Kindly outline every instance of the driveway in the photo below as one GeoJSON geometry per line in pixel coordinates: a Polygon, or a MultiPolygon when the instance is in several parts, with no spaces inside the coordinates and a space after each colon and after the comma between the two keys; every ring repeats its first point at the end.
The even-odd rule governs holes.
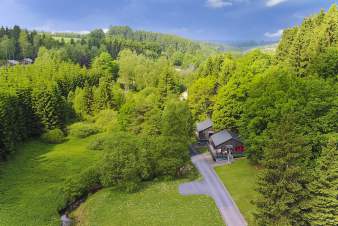
{"type": "Polygon", "coordinates": [[[227,226],[246,226],[247,223],[234,202],[231,197],[229,193],[215,172],[213,168],[213,164],[209,153],[204,153],[206,154],[195,155],[191,157],[193,163],[203,177],[204,180],[187,183],[180,185],[179,190],[182,195],[204,194],[209,196],[213,198],[219,210],[224,221],[227,226]]]}

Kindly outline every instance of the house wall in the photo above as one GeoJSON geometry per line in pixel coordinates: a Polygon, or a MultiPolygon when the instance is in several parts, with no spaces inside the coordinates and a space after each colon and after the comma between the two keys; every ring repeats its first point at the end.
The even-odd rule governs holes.
{"type": "Polygon", "coordinates": [[[217,148],[219,148],[223,150],[226,150],[226,146],[228,145],[232,145],[233,147],[233,154],[242,154],[245,149],[242,149],[243,151],[237,150],[236,151],[236,147],[242,147],[240,146],[244,147],[243,143],[238,141],[239,140],[232,139],[216,147],[217,148]]]}
{"type": "Polygon", "coordinates": [[[199,132],[199,139],[202,140],[208,140],[209,138],[209,132],[212,132],[213,131],[212,128],[209,128],[203,131],[199,132]]]}

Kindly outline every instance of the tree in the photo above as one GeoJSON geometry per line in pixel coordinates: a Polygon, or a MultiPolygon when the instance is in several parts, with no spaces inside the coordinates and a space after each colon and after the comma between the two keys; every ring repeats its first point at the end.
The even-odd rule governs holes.
{"type": "Polygon", "coordinates": [[[162,69],[159,80],[158,88],[159,88],[161,94],[162,100],[164,100],[169,96],[172,94],[176,94],[180,92],[180,87],[178,84],[177,78],[174,70],[166,63],[166,64],[162,69]]]}
{"type": "Polygon", "coordinates": [[[194,118],[195,119],[202,120],[206,118],[211,116],[213,103],[214,101],[214,97],[216,89],[216,80],[215,78],[211,76],[206,76],[208,77],[203,77],[197,80],[191,85],[189,89],[188,104],[194,118]]]}
{"type": "Polygon", "coordinates": [[[113,59],[110,55],[110,54],[106,52],[102,52],[100,55],[95,58],[92,64],[92,68],[93,72],[98,74],[102,76],[107,76],[111,78],[112,80],[116,80],[118,75],[119,67],[117,63],[118,62],[113,61],[113,59]]]}
{"type": "Polygon", "coordinates": [[[94,98],[93,94],[92,89],[87,83],[83,89],[82,89],[78,87],[75,91],[73,101],[72,99],[73,105],[73,107],[76,113],[82,117],[85,118],[91,115],[93,115],[94,102],[94,98]]]}
{"type": "Polygon", "coordinates": [[[134,70],[137,64],[137,55],[133,53],[129,50],[123,50],[125,51],[121,51],[119,57],[118,61],[120,66],[119,75],[119,82],[124,85],[125,90],[128,91],[131,86],[135,84],[135,74],[134,70]]]}
{"type": "Polygon", "coordinates": [[[15,45],[14,40],[9,38],[6,36],[4,36],[0,43],[0,57],[3,59],[14,59],[15,55],[15,45]]]}
{"type": "Polygon", "coordinates": [[[309,186],[308,186],[311,193],[311,199],[309,205],[311,208],[311,212],[308,214],[306,216],[311,225],[316,226],[333,226],[338,225],[337,211],[338,207],[337,199],[338,193],[338,163],[337,140],[337,136],[332,136],[329,141],[326,147],[322,151],[321,156],[318,158],[316,166],[312,175],[313,179],[309,186]]]}
{"type": "Polygon", "coordinates": [[[108,138],[109,142],[106,146],[106,152],[103,160],[101,164],[102,180],[103,184],[107,186],[108,185],[118,186],[130,192],[135,191],[139,188],[142,179],[141,175],[143,170],[147,169],[148,164],[140,159],[140,151],[141,147],[139,139],[135,136],[125,133],[115,133],[112,140],[108,138]]]}
{"type": "Polygon", "coordinates": [[[38,87],[33,90],[33,96],[32,100],[34,112],[38,117],[44,128],[49,130],[57,128],[63,129],[65,125],[65,106],[66,106],[64,97],[62,97],[57,87],[53,86],[48,87],[42,86],[43,87],[38,87]]]}
{"type": "Polygon", "coordinates": [[[182,176],[183,172],[182,170],[189,160],[189,154],[187,150],[188,146],[186,141],[176,137],[170,136],[160,136],[158,137],[153,137],[153,142],[152,140],[154,150],[151,154],[155,156],[156,163],[154,172],[155,171],[157,176],[164,176],[172,178],[175,178],[179,176],[182,176]]]}
{"type": "Polygon", "coordinates": [[[27,31],[21,30],[19,38],[19,43],[21,51],[21,56],[24,57],[32,57],[33,53],[32,44],[29,42],[28,37],[27,31]]]}
{"type": "Polygon", "coordinates": [[[94,109],[96,113],[100,111],[100,110],[109,109],[113,106],[112,89],[112,83],[109,82],[107,77],[103,77],[101,78],[100,79],[99,86],[93,90],[94,98],[94,109]]]}
{"type": "Polygon", "coordinates": [[[306,188],[308,181],[307,170],[304,165],[309,155],[309,151],[306,147],[302,136],[296,132],[293,115],[285,115],[283,123],[276,126],[271,134],[271,138],[269,139],[264,147],[264,153],[263,170],[258,181],[258,188],[259,196],[256,202],[257,208],[256,218],[259,225],[308,225],[304,217],[304,213],[308,211],[304,201],[310,197],[306,188]]]}
{"type": "Polygon", "coordinates": [[[95,46],[96,47],[100,48],[101,42],[102,44],[104,37],[105,39],[105,34],[103,30],[101,29],[96,29],[92,31],[91,31],[87,37],[88,45],[91,47],[95,46]]]}
{"type": "Polygon", "coordinates": [[[166,136],[179,138],[187,141],[191,136],[193,128],[192,127],[192,117],[188,107],[186,103],[181,101],[175,100],[168,100],[163,111],[162,116],[162,128],[161,130],[163,135],[166,136]]]}
{"type": "Polygon", "coordinates": [[[241,107],[242,111],[238,121],[240,133],[245,139],[249,159],[256,163],[263,159],[262,153],[262,148],[266,140],[269,139],[268,135],[272,125],[281,123],[283,116],[286,112],[293,112],[297,118],[296,123],[305,137],[312,150],[313,158],[317,157],[323,145],[323,136],[336,130],[337,122],[335,118],[337,111],[336,103],[337,97],[335,93],[336,85],[329,81],[317,77],[307,78],[301,78],[296,75],[288,68],[279,66],[272,67],[263,74],[257,76],[250,84],[247,91],[247,96],[241,107]]]}
{"type": "Polygon", "coordinates": [[[338,47],[332,47],[327,49],[322,53],[320,53],[316,56],[311,64],[310,68],[310,72],[312,72],[317,73],[320,77],[337,79],[336,77],[338,74],[338,47]]]}

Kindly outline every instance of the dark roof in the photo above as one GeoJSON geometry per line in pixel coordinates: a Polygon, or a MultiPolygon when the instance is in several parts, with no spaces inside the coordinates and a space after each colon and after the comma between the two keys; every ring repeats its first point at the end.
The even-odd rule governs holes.
{"type": "Polygon", "coordinates": [[[216,147],[232,139],[234,139],[238,141],[240,141],[240,140],[237,134],[234,133],[227,130],[223,130],[219,132],[212,135],[210,138],[212,141],[215,147],[216,147]]]}
{"type": "Polygon", "coordinates": [[[197,131],[200,132],[212,127],[213,124],[212,121],[209,119],[206,120],[198,123],[197,122],[196,127],[197,131]]]}

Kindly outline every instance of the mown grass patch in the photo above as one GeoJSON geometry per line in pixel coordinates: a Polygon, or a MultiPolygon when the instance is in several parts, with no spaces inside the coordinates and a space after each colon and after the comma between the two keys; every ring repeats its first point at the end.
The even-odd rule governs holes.
{"type": "Polygon", "coordinates": [[[242,213],[247,221],[249,225],[254,225],[254,218],[253,214],[255,211],[255,205],[251,202],[257,198],[257,193],[255,190],[256,183],[258,171],[254,166],[252,166],[246,158],[241,158],[243,159],[239,159],[230,165],[226,165],[215,168],[216,172],[228,190],[242,213]]]}
{"type": "Polygon", "coordinates": [[[151,183],[144,189],[138,192],[129,194],[112,189],[105,189],[93,195],[72,214],[77,220],[77,224],[83,226],[98,226],[102,225],[107,226],[133,225],[143,226],[174,226],[219,226],[224,225],[218,210],[212,199],[206,196],[181,196],[178,191],[178,185],[187,181],[186,179],[166,182],[155,182],[151,183]]]}

